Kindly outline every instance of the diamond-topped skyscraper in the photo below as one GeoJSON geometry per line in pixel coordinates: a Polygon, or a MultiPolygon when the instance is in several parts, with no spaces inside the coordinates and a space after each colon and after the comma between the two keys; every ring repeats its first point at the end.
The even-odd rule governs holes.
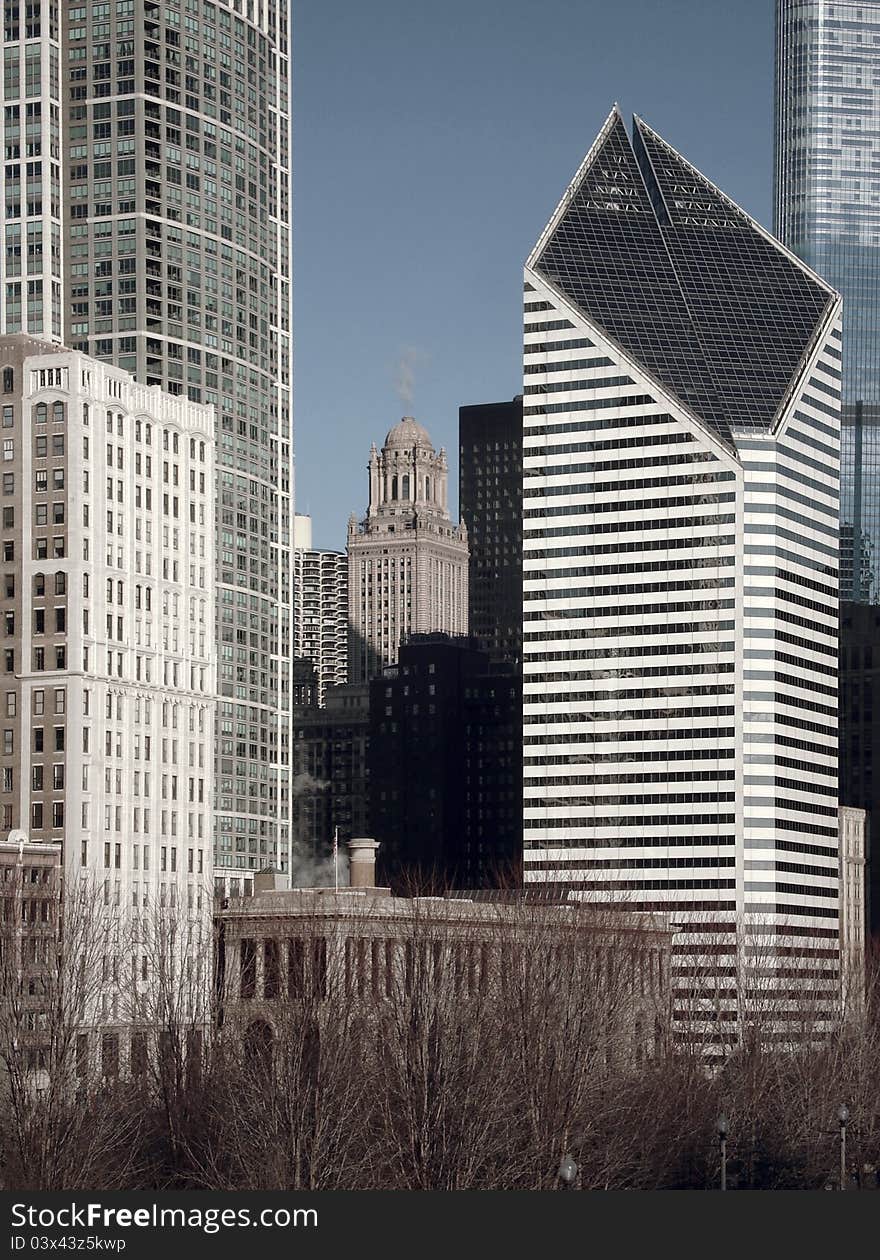
{"type": "Polygon", "coordinates": [[[839,296],[638,118],[631,141],[616,106],[527,260],[524,290],[524,878],[647,910],[667,911],[691,929],[681,948],[694,954],[712,932],[715,979],[680,981],[679,1004],[705,1003],[705,1041],[723,1043],[737,1023],[736,946],[766,948],[777,1001],[795,1019],[804,993],[787,958],[808,958],[823,1000],[831,995],[838,926],[836,661],[840,312],[839,296]]]}

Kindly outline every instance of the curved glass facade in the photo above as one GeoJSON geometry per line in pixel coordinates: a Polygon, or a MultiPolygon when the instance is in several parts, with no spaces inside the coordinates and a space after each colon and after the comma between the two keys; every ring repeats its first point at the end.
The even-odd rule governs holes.
{"type": "Polygon", "coordinates": [[[288,848],[291,622],[290,560],[292,483],[289,6],[284,0],[117,0],[113,4],[90,1],[65,7],[62,52],[66,341],[74,347],[133,371],[138,380],[216,408],[217,490],[216,576],[219,703],[216,756],[216,862],[220,867],[258,868],[271,861],[284,865],[288,848]]]}
{"type": "Polygon", "coordinates": [[[844,325],[842,374],[841,493],[841,598],[880,605],[880,279],[880,2],[841,3],[837,0],[777,0],[775,171],[775,229],[778,236],[844,296],[844,325]]]}

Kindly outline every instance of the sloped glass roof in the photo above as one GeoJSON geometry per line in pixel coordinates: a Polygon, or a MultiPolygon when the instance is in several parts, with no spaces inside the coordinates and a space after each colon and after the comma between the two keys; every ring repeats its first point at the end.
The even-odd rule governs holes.
{"type": "Polygon", "coordinates": [[[732,427],[768,432],[834,294],[757,229],[746,215],[637,118],[631,143],[619,112],[614,109],[534,265],[615,342],[727,442],[732,427]]]}

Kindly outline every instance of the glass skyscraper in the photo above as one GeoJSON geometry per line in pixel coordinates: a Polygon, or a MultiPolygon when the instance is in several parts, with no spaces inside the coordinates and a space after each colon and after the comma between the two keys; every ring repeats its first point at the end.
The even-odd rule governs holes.
{"type": "Polygon", "coordinates": [[[838,290],[844,298],[841,464],[841,599],[880,605],[880,1],[777,0],[775,167],[775,230],[780,239],[838,290]]]}
{"type": "Polygon", "coordinates": [[[460,472],[460,507],[462,520],[468,529],[469,550],[469,633],[494,659],[520,663],[522,651],[522,397],[510,401],[463,406],[459,410],[460,472]]]}
{"type": "MultiPolygon", "coordinates": [[[[5,159],[0,175],[5,217],[0,266],[0,332],[39,335],[131,371],[139,382],[215,408],[217,471],[216,591],[219,700],[215,770],[216,855],[219,866],[254,869],[286,860],[289,847],[292,620],[291,568],[292,520],[290,82],[289,0],[92,0],[59,5],[56,0],[4,0],[2,141],[5,159]]],[[[186,553],[178,563],[197,567],[203,557],[186,553]]],[[[171,517],[172,544],[182,526],[171,517]]]]}
{"type": "MultiPolygon", "coordinates": [[[[775,168],[775,229],[780,238],[839,291],[844,298],[840,483],[840,796],[842,803],[867,809],[873,818],[874,851],[880,814],[880,732],[875,730],[875,712],[880,716],[880,631],[880,266],[880,3],[875,0],[777,0],[775,168]]],[[[870,915],[874,932],[880,929],[880,862],[870,864],[870,915]]]]}
{"type": "Polygon", "coordinates": [[[749,959],[764,940],[784,1019],[801,1018],[806,965],[826,999],[833,995],[838,932],[837,761],[838,486],[840,303],[838,295],[639,119],[631,140],[615,108],[527,260],[524,280],[523,497],[524,870],[526,883],[672,915],[681,928],[674,1010],[683,1022],[704,1011],[706,1044],[723,1056],[753,988],[736,989],[737,950],[749,959]],[[714,933],[710,967],[703,955],[707,922],[714,933]]]}

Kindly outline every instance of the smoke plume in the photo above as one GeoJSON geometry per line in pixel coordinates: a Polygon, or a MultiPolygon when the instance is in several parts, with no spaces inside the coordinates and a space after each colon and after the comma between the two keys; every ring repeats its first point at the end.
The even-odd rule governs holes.
{"type": "Polygon", "coordinates": [[[428,357],[425,352],[414,346],[409,346],[402,349],[395,372],[394,383],[397,394],[404,406],[411,410],[414,400],[416,370],[420,363],[424,363],[428,357]]]}

